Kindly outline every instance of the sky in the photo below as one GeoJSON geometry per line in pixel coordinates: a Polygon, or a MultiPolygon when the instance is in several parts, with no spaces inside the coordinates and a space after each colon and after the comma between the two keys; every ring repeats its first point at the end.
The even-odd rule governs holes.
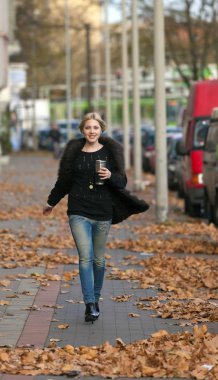
{"type": "MultiPolygon", "coordinates": [[[[120,21],[121,17],[121,10],[117,9],[117,7],[115,6],[109,5],[109,7],[108,18],[110,23],[116,22],[120,21]]],[[[164,0],[164,5],[169,5],[170,1],[171,0],[164,0]]],[[[197,0],[195,0],[194,6],[198,7],[197,6],[199,5],[199,1],[197,0]]]]}
{"type": "MultiPolygon", "coordinates": [[[[117,22],[121,20],[121,9],[118,9],[118,7],[111,5],[109,5],[108,8],[108,17],[109,23],[112,23],[117,22]]],[[[164,0],[164,2],[168,2],[170,0],[164,0]]]]}
{"type": "Polygon", "coordinates": [[[119,21],[121,18],[121,12],[115,7],[111,5],[110,5],[108,9],[108,17],[109,23],[113,23],[119,21]]]}

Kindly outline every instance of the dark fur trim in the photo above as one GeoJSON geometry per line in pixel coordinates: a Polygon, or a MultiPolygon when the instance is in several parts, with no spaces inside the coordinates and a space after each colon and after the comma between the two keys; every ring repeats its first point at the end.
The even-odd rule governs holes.
{"type": "Polygon", "coordinates": [[[118,171],[123,174],[125,173],[124,157],[123,152],[123,147],[121,144],[109,137],[100,137],[99,142],[106,147],[112,156],[113,159],[118,171]]]}

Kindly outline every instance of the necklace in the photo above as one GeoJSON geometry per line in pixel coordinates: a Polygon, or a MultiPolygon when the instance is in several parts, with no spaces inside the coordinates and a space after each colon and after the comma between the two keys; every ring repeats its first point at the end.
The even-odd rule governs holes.
{"type": "Polygon", "coordinates": [[[92,153],[96,152],[100,149],[100,145],[98,141],[97,149],[93,151],[88,151],[87,148],[86,143],[83,148],[84,152],[88,153],[92,153]]]}
{"type": "MultiPolygon", "coordinates": [[[[92,151],[88,152],[87,150],[87,146],[85,144],[83,148],[86,153],[93,153],[99,150],[100,148],[100,144],[98,143],[97,149],[94,151],[92,151]]],[[[90,190],[93,190],[94,188],[94,181],[90,179],[89,180],[89,184],[88,186],[90,190]]]]}

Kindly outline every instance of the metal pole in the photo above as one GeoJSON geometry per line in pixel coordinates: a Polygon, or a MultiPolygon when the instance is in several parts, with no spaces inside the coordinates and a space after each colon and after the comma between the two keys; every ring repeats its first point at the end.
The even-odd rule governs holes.
{"type": "Polygon", "coordinates": [[[166,120],[165,81],[165,55],[164,32],[164,21],[163,0],[154,0],[154,56],[155,78],[155,97],[156,101],[155,110],[156,148],[156,221],[159,223],[166,221],[168,212],[168,200],[167,177],[167,158],[166,135],[166,120]]]}
{"type": "Polygon", "coordinates": [[[86,54],[87,60],[86,64],[87,68],[87,96],[88,112],[91,112],[92,105],[91,104],[91,65],[91,58],[90,39],[90,24],[85,24],[86,36],[86,54]]]}
{"type": "Polygon", "coordinates": [[[137,7],[137,0],[132,0],[132,59],[133,81],[133,115],[134,137],[134,178],[133,187],[135,191],[142,189],[142,165],[141,132],[140,107],[139,79],[139,57],[138,34],[138,30],[137,7]]]}
{"type": "Polygon", "coordinates": [[[110,35],[108,19],[108,0],[105,0],[104,6],[105,16],[105,61],[106,81],[106,118],[108,129],[107,128],[108,134],[110,137],[112,135],[111,126],[111,67],[110,46],[110,35]]]}
{"type": "Polygon", "coordinates": [[[122,0],[122,68],[123,90],[123,119],[124,141],[124,152],[125,164],[125,168],[127,171],[130,167],[130,156],[129,135],[129,113],[128,90],[128,75],[127,71],[128,65],[128,55],[127,40],[127,36],[126,9],[126,1],[122,0]]]}
{"type": "Polygon", "coordinates": [[[68,140],[70,139],[72,135],[71,126],[72,113],[71,102],[71,52],[71,44],[69,32],[70,23],[69,14],[68,4],[68,0],[65,0],[65,18],[64,16],[65,22],[65,45],[66,65],[66,97],[67,117],[67,132],[68,140]]]}
{"type": "Polygon", "coordinates": [[[34,64],[35,64],[36,58],[36,52],[35,35],[36,31],[35,26],[35,20],[33,17],[32,41],[32,64],[33,62],[32,69],[32,86],[31,90],[32,106],[32,125],[31,129],[32,135],[32,147],[34,151],[37,150],[37,140],[36,121],[36,82],[37,84],[36,76],[36,72],[34,64]]]}

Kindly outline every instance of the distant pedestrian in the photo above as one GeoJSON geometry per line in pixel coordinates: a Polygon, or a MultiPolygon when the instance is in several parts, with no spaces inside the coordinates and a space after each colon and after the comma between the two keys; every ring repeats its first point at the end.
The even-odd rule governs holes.
{"type": "Polygon", "coordinates": [[[121,145],[109,137],[102,137],[101,134],[106,130],[106,124],[101,118],[99,114],[94,112],[85,115],[79,126],[80,130],[83,134],[84,138],[76,140],[70,140],[66,147],[60,163],[57,181],[48,198],[47,204],[43,209],[43,215],[50,215],[52,208],[68,193],[68,209],[69,223],[73,237],[75,241],[79,256],[79,268],[80,278],[83,296],[86,307],[85,312],[85,321],[95,321],[99,316],[99,300],[103,283],[105,268],[105,251],[106,243],[111,223],[118,223],[134,213],[142,212],[148,209],[148,205],[143,201],[139,200],[124,189],[127,182],[124,166],[123,150],[121,145]],[[104,164],[96,174],[96,160],[98,164],[100,159],[104,164]]]}
{"type": "Polygon", "coordinates": [[[52,123],[51,126],[51,130],[49,132],[49,137],[50,137],[52,142],[52,146],[54,158],[58,159],[60,156],[60,149],[61,137],[61,133],[57,124],[56,123],[52,123]]]}

